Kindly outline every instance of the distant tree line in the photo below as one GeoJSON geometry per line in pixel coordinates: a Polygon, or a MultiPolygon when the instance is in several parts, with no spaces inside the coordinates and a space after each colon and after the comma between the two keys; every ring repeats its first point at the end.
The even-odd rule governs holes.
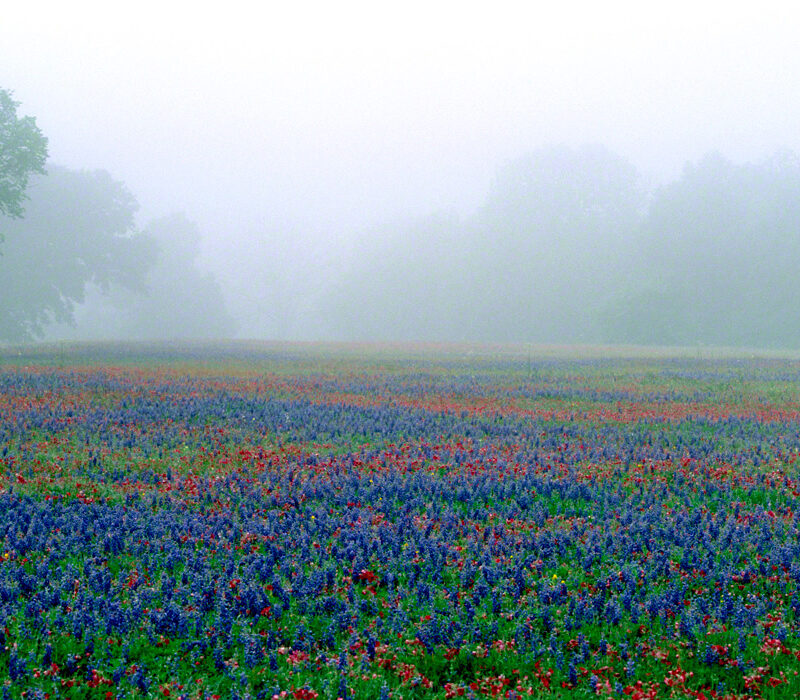
{"type": "Polygon", "coordinates": [[[72,335],[85,338],[207,338],[231,336],[235,325],[225,307],[220,289],[211,275],[198,270],[199,234],[195,225],[180,214],[148,223],[141,231],[136,224],[137,201],[127,188],[104,171],[77,171],[53,165],[44,171],[48,145],[32,118],[16,116],[17,104],[8,91],[0,90],[0,341],[21,342],[42,338],[55,327],[68,336],[77,316],[81,323],[72,335]]]}
{"type": "MultiPolygon", "coordinates": [[[[800,159],[787,150],[755,163],[736,164],[715,153],[685,167],[678,180],[649,192],[631,163],[599,146],[541,148],[501,169],[483,206],[468,218],[438,215],[381,227],[366,233],[349,263],[340,267],[311,302],[303,294],[308,279],[286,271],[307,269],[306,261],[287,257],[271,279],[280,303],[265,303],[265,313],[281,323],[303,323],[318,337],[345,339],[584,343],[800,347],[800,316],[795,309],[800,290],[800,159]]],[[[229,338],[236,328],[215,278],[199,268],[200,234],[196,225],[181,214],[136,226],[137,202],[127,188],[104,171],[76,171],[51,165],[46,174],[47,142],[31,117],[20,117],[11,93],[0,88],[0,341],[19,342],[49,336],[102,339],[229,338]]]]}
{"type": "Polygon", "coordinates": [[[343,337],[512,342],[538,342],[797,347],[800,343],[800,315],[796,310],[800,286],[800,161],[792,152],[780,152],[760,162],[737,165],[715,153],[687,166],[677,181],[648,193],[634,166],[602,147],[555,147],[539,149],[501,169],[483,208],[467,219],[439,216],[384,229],[365,239],[348,275],[344,276],[328,300],[329,333],[343,337]]]}
{"type": "Polygon", "coordinates": [[[600,318],[605,338],[638,343],[698,344],[764,347],[797,347],[800,343],[800,315],[797,311],[800,286],[800,162],[796,155],[784,150],[758,163],[735,165],[718,154],[709,155],[696,164],[686,166],[679,180],[656,191],[637,232],[637,244],[630,253],[629,289],[619,291],[609,300],[605,314],[600,318]]]}

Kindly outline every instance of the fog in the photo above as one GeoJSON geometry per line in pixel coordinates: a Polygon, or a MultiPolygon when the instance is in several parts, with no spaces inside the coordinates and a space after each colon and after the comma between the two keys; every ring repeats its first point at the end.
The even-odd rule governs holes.
{"type": "MultiPolygon", "coordinates": [[[[51,338],[202,336],[289,339],[787,345],[800,341],[800,329],[785,321],[796,291],[787,265],[797,259],[791,240],[800,226],[793,187],[799,144],[800,10],[771,2],[752,8],[720,3],[673,3],[656,10],[644,3],[560,2],[557,8],[521,4],[407,3],[390,9],[381,3],[270,3],[253,14],[252,3],[231,2],[212,10],[188,3],[28,3],[4,8],[0,22],[0,88],[12,89],[21,114],[32,115],[49,141],[49,170],[105,171],[136,198],[135,227],[152,260],[142,287],[90,277],[70,304],[54,306],[25,331],[51,338]],[[196,242],[181,263],[168,241],[173,232],[196,242]],[[196,316],[143,321],[171,303],[196,316]],[[719,214],[728,208],[744,216],[722,224],[719,214]],[[715,178],[738,186],[718,191],[713,209],[715,178]],[[150,307],[124,295],[149,293],[150,307]],[[184,281],[179,290],[164,283],[172,277],[184,281]],[[127,322],[116,322],[135,305],[127,322]]],[[[2,222],[7,272],[13,255],[29,260],[11,241],[46,228],[33,184],[28,221],[2,222]]]]}

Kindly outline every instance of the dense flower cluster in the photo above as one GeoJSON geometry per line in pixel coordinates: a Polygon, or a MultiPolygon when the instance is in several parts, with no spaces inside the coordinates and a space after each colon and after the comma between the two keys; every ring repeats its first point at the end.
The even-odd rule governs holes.
{"type": "Polygon", "coordinates": [[[328,372],[274,357],[260,366],[232,367],[228,374],[195,368],[9,368],[0,374],[0,672],[5,697],[375,698],[592,696],[615,697],[786,697],[800,692],[800,366],[787,362],[624,361],[453,363],[396,362],[388,368],[346,362],[328,372]]]}

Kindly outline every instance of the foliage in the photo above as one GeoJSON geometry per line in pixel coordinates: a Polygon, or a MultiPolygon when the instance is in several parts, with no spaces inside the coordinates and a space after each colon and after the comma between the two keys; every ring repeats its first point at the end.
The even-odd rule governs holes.
{"type": "Polygon", "coordinates": [[[608,314],[605,339],[644,343],[741,345],[754,347],[789,346],[800,342],[800,327],[793,309],[800,290],[796,273],[800,258],[800,159],[790,152],[781,152],[757,164],[736,165],[715,153],[695,164],[687,166],[680,179],[656,192],[641,228],[641,238],[632,251],[628,292],[621,294],[608,314]]]}
{"type": "Polygon", "coordinates": [[[49,322],[71,322],[75,305],[84,300],[87,285],[93,284],[106,291],[114,283],[141,290],[145,272],[155,259],[155,245],[150,239],[136,232],[134,219],[137,203],[129,191],[105,171],[74,171],[52,165],[48,176],[38,176],[30,185],[30,200],[25,218],[11,222],[6,229],[9,234],[0,259],[0,286],[3,290],[3,304],[0,308],[0,339],[18,342],[40,336],[49,322]]]}
{"type": "MultiPolygon", "coordinates": [[[[47,140],[36,125],[34,117],[17,117],[17,108],[20,104],[12,99],[12,93],[0,88],[0,215],[16,218],[23,216],[22,203],[26,197],[29,175],[36,173],[44,174],[44,167],[47,157],[47,140]]],[[[0,232],[0,243],[2,240],[2,232],[0,232]]]]}
{"type": "Polygon", "coordinates": [[[370,337],[445,340],[483,340],[493,342],[552,341],[589,341],[596,337],[595,319],[623,272],[619,267],[644,209],[644,195],[636,169],[623,159],[598,146],[575,149],[564,147],[541,148],[501,169],[484,206],[465,220],[441,215],[380,227],[365,240],[327,307],[330,334],[361,339],[370,337]]]}
{"type": "Polygon", "coordinates": [[[62,331],[62,335],[92,339],[145,339],[210,338],[231,337],[235,331],[235,323],[226,308],[219,285],[211,273],[201,271],[197,266],[200,249],[200,234],[196,225],[180,213],[149,222],[142,233],[157,249],[154,263],[144,275],[142,290],[126,287],[120,284],[112,285],[105,295],[101,290],[92,290],[76,316],[77,322],[70,334],[62,331]]]}
{"type": "Polygon", "coordinates": [[[645,196],[637,170],[624,159],[597,145],[573,149],[561,146],[539,149],[508,164],[498,175],[485,205],[469,223],[471,268],[479,270],[475,308],[479,311],[493,341],[590,342],[596,340],[596,316],[624,273],[620,265],[645,208],[645,196]]]}
{"type": "Polygon", "coordinates": [[[513,357],[469,363],[457,354],[435,361],[396,355],[372,364],[240,346],[179,357],[155,348],[136,365],[47,367],[48,355],[24,356],[0,374],[0,669],[8,696],[112,697],[415,698],[484,697],[777,698],[800,693],[800,570],[799,371],[796,361],[521,361],[513,357]]]}
{"type": "Polygon", "coordinates": [[[796,347],[800,341],[800,322],[793,306],[800,295],[800,158],[786,150],[758,163],[735,164],[714,153],[687,167],[678,179],[646,197],[635,169],[623,159],[599,147],[574,148],[542,148],[505,166],[499,173],[483,207],[467,218],[437,216],[381,227],[365,239],[326,304],[327,332],[331,337],[501,342],[596,343],[694,346],[698,344],[747,347],[796,347]]]}

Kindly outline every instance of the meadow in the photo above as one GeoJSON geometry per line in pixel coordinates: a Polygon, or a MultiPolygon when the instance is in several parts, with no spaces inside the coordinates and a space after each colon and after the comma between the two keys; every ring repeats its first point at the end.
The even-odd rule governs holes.
{"type": "Polygon", "coordinates": [[[219,345],[215,346],[66,346],[5,352],[0,365],[0,684],[4,698],[453,698],[457,697],[774,698],[800,696],[800,360],[655,354],[575,355],[526,349],[219,345]]]}

